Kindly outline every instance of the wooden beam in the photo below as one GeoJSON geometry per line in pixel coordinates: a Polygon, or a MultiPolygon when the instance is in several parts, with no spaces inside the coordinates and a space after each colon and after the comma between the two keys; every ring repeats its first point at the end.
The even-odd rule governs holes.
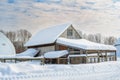
{"type": "Polygon", "coordinates": [[[81,50],[86,50],[84,49],[75,47],[66,45],[65,44],[57,43],[56,44],[68,47],[69,48],[71,48],[81,50]]]}
{"type": "Polygon", "coordinates": [[[32,46],[28,46],[28,48],[35,48],[42,47],[53,46],[56,44],[54,43],[51,43],[47,44],[43,44],[32,46]]]}

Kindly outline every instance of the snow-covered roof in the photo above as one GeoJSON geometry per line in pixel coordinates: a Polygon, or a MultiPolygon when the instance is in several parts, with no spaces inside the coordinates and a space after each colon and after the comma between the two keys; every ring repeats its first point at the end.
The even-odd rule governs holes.
{"type": "Polygon", "coordinates": [[[62,38],[58,38],[56,42],[56,43],[61,44],[68,46],[82,49],[89,50],[116,50],[116,48],[114,46],[110,45],[101,44],[93,42],[83,39],[70,39],[62,38]]]}
{"type": "Polygon", "coordinates": [[[31,48],[29,49],[28,49],[25,51],[21,53],[15,55],[18,56],[24,56],[22,57],[26,56],[24,57],[28,56],[33,57],[40,51],[32,48],[31,48]]]}
{"type": "Polygon", "coordinates": [[[4,34],[0,32],[0,57],[8,57],[15,56],[16,55],[15,48],[12,43],[4,34]]]}
{"type": "Polygon", "coordinates": [[[34,46],[48,44],[54,43],[57,38],[72,24],[61,24],[63,25],[59,25],[52,27],[42,30],[35,35],[30,38],[30,40],[23,46],[34,46]]]}
{"type": "Polygon", "coordinates": [[[61,51],[53,51],[45,53],[44,56],[46,58],[58,58],[68,54],[68,51],[67,50],[63,50],[61,51]]]}

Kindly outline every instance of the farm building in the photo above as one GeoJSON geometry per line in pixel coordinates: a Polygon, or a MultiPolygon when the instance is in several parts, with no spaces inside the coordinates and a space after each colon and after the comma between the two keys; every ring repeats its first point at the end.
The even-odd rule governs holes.
{"type": "Polygon", "coordinates": [[[111,61],[115,61],[116,59],[116,48],[114,46],[101,44],[96,43],[88,41],[89,40],[82,39],[78,32],[73,26],[74,25],[68,24],[62,24],[64,25],[60,25],[48,28],[49,29],[42,30],[35,35],[31,37],[29,41],[24,45],[29,48],[33,48],[40,49],[41,51],[40,55],[45,55],[46,61],[50,62],[51,63],[65,64],[70,63],[74,64],[83,63],[93,63],[98,62],[111,61]],[[57,57],[47,57],[49,56],[55,56],[55,53],[57,57]],[[66,51],[62,51],[65,50],[69,51],[68,52],[68,55],[66,51]],[[47,55],[45,54],[49,54],[48,55],[47,55]]]}
{"type": "Polygon", "coordinates": [[[12,57],[16,55],[15,47],[14,46],[10,40],[2,33],[0,31],[0,57],[12,57]]]}

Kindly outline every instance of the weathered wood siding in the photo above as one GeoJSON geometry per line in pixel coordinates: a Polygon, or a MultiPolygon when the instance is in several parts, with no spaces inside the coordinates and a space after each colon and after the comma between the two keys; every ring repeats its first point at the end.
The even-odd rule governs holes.
{"type": "Polygon", "coordinates": [[[40,54],[42,55],[47,52],[52,51],[56,50],[55,49],[55,46],[49,46],[45,47],[42,47],[36,48],[40,50],[40,54]]]}
{"type": "Polygon", "coordinates": [[[65,29],[65,33],[64,31],[63,34],[59,37],[62,37],[70,39],[80,39],[81,38],[78,32],[71,26],[66,30],[65,29]],[[68,36],[67,34],[69,29],[72,29],[73,33],[73,35],[72,36],[68,36]]]}

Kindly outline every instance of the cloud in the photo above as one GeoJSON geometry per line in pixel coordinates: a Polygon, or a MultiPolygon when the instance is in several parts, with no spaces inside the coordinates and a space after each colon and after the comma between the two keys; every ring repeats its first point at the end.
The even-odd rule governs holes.
{"type": "Polygon", "coordinates": [[[35,0],[35,2],[48,3],[46,4],[55,3],[59,3],[57,4],[61,3],[61,0],[35,0]]]}
{"type": "Polygon", "coordinates": [[[35,33],[39,30],[37,29],[42,29],[47,27],[63,23],[72,22],[80,30],[88,32],[101,32],[99,33],[105,34],[108,32],[110,32],[110,34],[117,35],[119,36],[120,34],[116,34],[111,32],[114,30],[120,29],[119,26],[120,20],[119,16],[120,12],[119,9],[118,11],[120,3],[118,2],[115,3],[111,0],[71,0],[15,0],[15,4],[11,4],[7,2],[4,0],[3,1],[1,0],[3,2],[0,2],[0,29],[10,30],[14,30],[22,28],[22,29],[26,29],[32,32],[33,33],[35,33]],[[108,31],[103,31],[106,29],[108,31]]]}

